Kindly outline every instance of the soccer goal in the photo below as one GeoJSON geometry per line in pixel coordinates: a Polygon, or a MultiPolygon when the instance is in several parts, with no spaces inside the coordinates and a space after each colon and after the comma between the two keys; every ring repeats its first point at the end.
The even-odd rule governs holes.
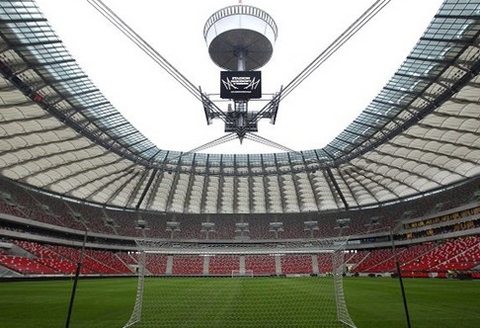
{"type": "Polygon", "coordinates": [[[253,277],[254,275],[253,270],[232,270],[231,272],[231,276],[232,278],[239,277],[253,277]]]}
{"type": "Polygon", "coordinates": [[[165,327],[203,327],[208,328],[233,327],[319,327],[330,328],[355,326],[348,312],[343,290],[344,252],[347,239],[336,239],[273,243],[231,244],[221,245],[213,243],[190,243],[138,240],[138,260],[139,264],[137,292],[133,311],[129,320],[124,327],[142,328],[165,327]],[[250,277],[253,279],[227,279],[230,277],[250,277]],[[226,273],[219,276],[218,272],[226,273]]]}

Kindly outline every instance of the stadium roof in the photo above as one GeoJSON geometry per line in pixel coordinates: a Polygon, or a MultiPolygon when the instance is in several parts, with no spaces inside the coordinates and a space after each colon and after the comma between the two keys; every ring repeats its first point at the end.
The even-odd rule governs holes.
{"type": "Polygon", "coordinates": [[[480,1],[447,0],[441,7],[422,37],[391,79],[358,117],[330,143],[323,148],[293,152],[258,154],[223,154],[189,153],[160,149],[129,123],[93,84],[64,46],[34,2],[3,1],[0,6],[0,70],[3,77],[0,81],[0,174],[9,179],[55,194],[107,206],[163,212],[194,213],[291,213],[331,211],[376,205],[422,195],[475,177],[480,173],[479,70],[480,1]]]}

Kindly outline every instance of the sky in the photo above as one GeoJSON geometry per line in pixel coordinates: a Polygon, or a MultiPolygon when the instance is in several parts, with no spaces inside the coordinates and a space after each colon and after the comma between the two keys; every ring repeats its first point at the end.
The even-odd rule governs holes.
{"type": "MultiPolygon", "coordinates": [[[[218,119],[207,125],[201,102],[192,95],[110,23],[85,0],[36,0],[37,4],[69,51],[92,81],[106,97],[132,124],[161,149],[183,151],[189,151],[225,135],[223,122],[218,119]]],[[[408,55],[440,7],[442,0],[392,0],[388,5],[281,102],[275,126],[265,119],[259,122],[258,135],[296,151],[323,148],[363,111],[385,85],[408,55]]],[[[206,1],[184,0],[157,1],[151,0],[103,0],[111,9],[195,86],[200,86],[206,94],[219,94],[221,68],[211,61],[203,34],[204,23],[215,11],[240,2],[233,0],[210,0],[206,1]]],[[[262,89],[265,102],[249,102],[249,110],[258,110],[283,86],[287,85],[369,7],[375,0],[305,0],[289,1],[267,0],[243,0],[241,4],[254,6],[266,11],[275,21],[278,27],[278,35],[271,60],[262,68],[262,89]]],[[[203,151],[209,153],[273,153],[281,150],[256,143],[247,138],[241,145],[238,139],[203,151]]],[[[227,102],[219,102],[218,107],[227,111],[227,102]]]]}

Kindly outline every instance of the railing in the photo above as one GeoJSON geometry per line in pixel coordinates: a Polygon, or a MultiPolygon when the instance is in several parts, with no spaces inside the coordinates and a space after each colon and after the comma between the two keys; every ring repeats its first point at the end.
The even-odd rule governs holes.
{"type": "Polygon", "coordinates": [[[239,15],[248,15],[256,17],[266,22],[272,29],[276,40],[278,33],[278,29],[276,24],[272,17],[264,11],[255,7],[246,5],[235,5],[221,9],[216,12],[209,18],[205,24],[204,31],[204,37],[206,37],[209,29],[213,25],[218,21],[223,18],[230,16],[239,15]]]}

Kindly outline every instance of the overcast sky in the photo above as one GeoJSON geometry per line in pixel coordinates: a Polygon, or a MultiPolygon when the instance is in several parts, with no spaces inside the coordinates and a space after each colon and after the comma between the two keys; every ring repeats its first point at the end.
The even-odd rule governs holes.
{"type": "MultiPolygon", "coordinates": [[[[224,123],[219,119],[210,125],[206,124],[202,104],[150,58],[139,49],[84,0],[36,0],[42,11],[71,54],[108,99],[139,130],[162,149],[188,151],[224,135],[224,123]]],[[[259,124],[259,135],[294,150],[304,150],[322,148],[344,129],[371,101],[392,76],[416,43],[441,5],[442,0],[392,0],[383,10],[319,68],[281,102],[275,126],[263,119],[259,124]]],[[[150,0],[103,0],[106,4],[191,82],[207,93],[219,93],[219,77],[221,69],[210,60],[203,34],[204,23],[216,11],[227,6],[238,4],[238,1],[222,0],[195,1],[191,0],[160,1],[150,0]]],[[[286,85],[309,64],[372,4],[375,0],[357,0],[315,1],[243,0],[243,4],[255,6],[270,14],[278,26],[279,33],[271,60],[262,68],[262,91],[269,94],[279,91],[281,86],[286,85]]],[[[246,140],[241,144],[237,140],[204,151],[211,153],[271,153],[279,150],[246,140]]],[[[249,110],[259,109],[266,103],[250,102],[249,110]]],[[[225,111],[228,103],[217,103],[225,111]]]]}

